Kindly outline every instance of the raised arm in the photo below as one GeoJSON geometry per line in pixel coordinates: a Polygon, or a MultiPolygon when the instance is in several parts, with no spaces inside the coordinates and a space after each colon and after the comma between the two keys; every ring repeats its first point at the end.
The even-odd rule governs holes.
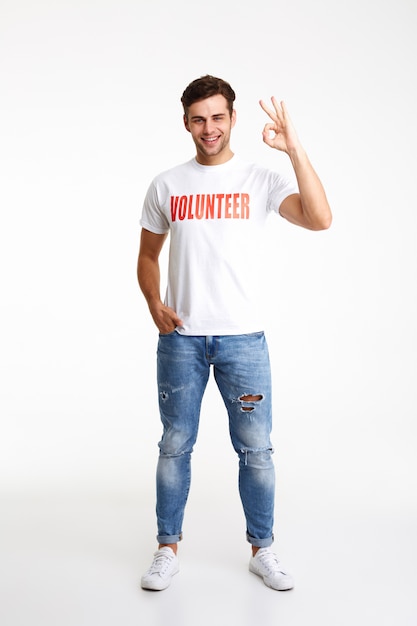
{"type": "Polygon", "coordinates": [[[137,268],[137,273],[139,285],[146,300],[153,319],[160,333],[165,334],[172,332],[178,326],[182,326],[182,322],[171,308],[164,305],[161,300],[160,291],[160,279],[159,256],[167,236],[166,234],[156,234],[142,228],[137,268]]]}
{"type": "Polygon", "coordinates": [[[284,102],[278,103],[276,99],[272,97],[273,110],[267,107],[261,99],[260,104],[262,108],[273,121],[266,124],[263,131],[263,141],[271,147],[287,153],[291,161],[298,183],[299,193],[287,197],[282,203],[279,209],[281,215],[292,223],[313,230],[322,230],[330,227],[332,219],[331,210],[323,186],[297,136],[284,102]]]}

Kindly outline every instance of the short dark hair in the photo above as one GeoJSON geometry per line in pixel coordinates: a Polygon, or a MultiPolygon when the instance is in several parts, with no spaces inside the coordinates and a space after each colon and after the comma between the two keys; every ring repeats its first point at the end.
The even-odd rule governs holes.
{"type": "Polygon", "coordinates": [[[181,98],[185,115],[188,115],[188,108],[194,103],[216,95],[223,95],[227,101],[230,114],[232,116],[233,108],[233,103],[235,99],[235,93],[230,84],[222,79],[209,75],[205,75],[191,82],[184,91],[181,98]]]}

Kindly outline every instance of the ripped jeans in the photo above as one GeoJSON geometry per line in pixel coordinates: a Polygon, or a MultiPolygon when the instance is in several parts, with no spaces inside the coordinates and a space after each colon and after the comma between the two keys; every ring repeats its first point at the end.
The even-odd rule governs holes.
{"type": "Polygon", "coordinates": [[[175,332],[159,336],[157,368],[160,413],[163,426],[163,435],[159,445],[160,450],[157,468],[157,504],[156,508],[158,529],[157,541],[161,544],[176,543],[182,539],[182,524],[191,481],[191,454],[197,437],[202,399],[209,378],[211,365],[229,417],[229,430],[233,447],[239,458],[239,492],[246,520],[246,538],[253,546],[268,547],[273,543],[273,530],[275,477],[270,436],[272,424],[271,407],[271,381],[268,349],[264,333],[260,332],[243,335],[211,336],[185,336],[175,332]]]}

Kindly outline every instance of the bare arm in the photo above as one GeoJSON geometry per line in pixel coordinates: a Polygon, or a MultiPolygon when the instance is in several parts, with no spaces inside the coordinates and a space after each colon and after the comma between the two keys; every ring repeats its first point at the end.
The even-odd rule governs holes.
{"type": "Polygon", "coordinates": [[[330,227],[332,219],[331,210],[323,186],[297,136],[284,103],[279,106],[274,96],[272,102],[274,108],[273,112],[260,100],[261,106],[273,122],[266,124],[263,131],[263,139],[266,144],[273,148],[286,152],[290,159],[298,182],[299,194],[294,194],[286,198],[279,208],[281,215],[294,224],[313,230],[322,230],[330,227]]]}
{"type": "Polygon", "coordinates": [[[166,334],[173,331],[177,326],[181,326],[182,322],[171,308],[164,305],[160,296],[160,279],[159,256],[167,236],[166,234],[159,235],[151,232],[142,228],[137,268],[137,273],[139,285],[146,300],[153,319],[160,333],[166,334]]]}

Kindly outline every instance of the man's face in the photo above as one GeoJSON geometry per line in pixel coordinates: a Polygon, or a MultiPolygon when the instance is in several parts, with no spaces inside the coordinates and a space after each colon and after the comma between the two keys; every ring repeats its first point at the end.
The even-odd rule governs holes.
{"type": "Polygon", "coordinates": [[[227,100],[221,95],[216,95],[194,103],[189,107],[187,116],[184,115],[184,123],[186,128],[191,134],[197,150],[197,161],[204,165],[215,165],[223,163],[230,159],[233,155],[230,148],[230,134],[236,119],[236,114],[234,110],[231,117],[229,110],[227,100]]]}

